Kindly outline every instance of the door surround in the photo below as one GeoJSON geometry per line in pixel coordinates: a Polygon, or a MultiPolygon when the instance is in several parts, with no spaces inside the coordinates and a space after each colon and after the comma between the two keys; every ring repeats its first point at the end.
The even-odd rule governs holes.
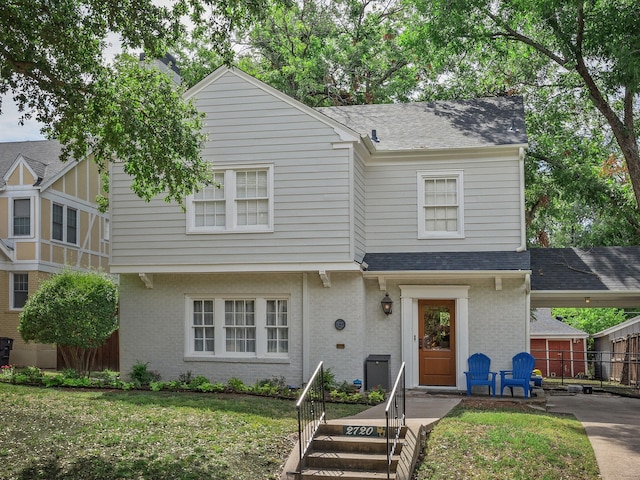
{"type": "MultiPolygon", "coordinates": [[[[407,387],[414,388],[419,386],[418,335],[418,300],[456,300],[456,329],[455,333],[456,351],[456,389],[461,390],[466,389],[466,382],[464,376],[464,372],[469,352],[469,334],[468,330],[469,318],[468,300],[470,286],[460,285],[441,286],[427,285],[399,285],[401,296],[401,303],[402,361],[405,362],[406,370],[407,387]]],[[[452,387],[428,387],[432,389],[449,389],[452,387]]]]}

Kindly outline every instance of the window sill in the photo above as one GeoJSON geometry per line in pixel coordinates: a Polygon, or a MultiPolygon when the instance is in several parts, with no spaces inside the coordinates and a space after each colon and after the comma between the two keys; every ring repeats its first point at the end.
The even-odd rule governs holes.
{"type": "Polygon", "coordinates": [[[228,363],[266,364],[287,364],[291,363],[289,358],[281,357],[233,357],[211,356],[201,356],[185,355],[182,361],[189,362],[205,362],[228,363]]]}

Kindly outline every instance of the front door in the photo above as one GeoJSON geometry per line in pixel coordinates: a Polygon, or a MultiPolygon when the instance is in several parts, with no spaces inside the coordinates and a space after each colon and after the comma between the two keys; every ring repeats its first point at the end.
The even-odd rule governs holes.
{"type": "Polygon", "coordinates": [[[456,386],[455,336],[455,300],[419,300],[419,384],[427,386],[456,386]]]}

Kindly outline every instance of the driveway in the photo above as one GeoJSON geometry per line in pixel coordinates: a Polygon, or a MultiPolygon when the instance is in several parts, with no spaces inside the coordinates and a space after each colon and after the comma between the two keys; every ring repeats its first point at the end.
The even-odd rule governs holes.
{"type": "Polygon", "coordinates": [[[585,428],[590,441],[593,447],[602,478],[606,480],[636,480],[640,478],[640,399],[621,397],[608,394],[580,394],[573,395],[548,395],[547,407],[548,411],[559,413],[571,413],[580,421],[585,428]]]}

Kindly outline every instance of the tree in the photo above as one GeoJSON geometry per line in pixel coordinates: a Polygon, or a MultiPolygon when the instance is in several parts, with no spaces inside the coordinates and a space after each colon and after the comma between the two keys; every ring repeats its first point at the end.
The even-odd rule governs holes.
{"type": "Polygon", "coordinates": [[[551,314],[555,317],[562,317],[562,321],[578,329],[590,334],[594,334],[603,330],[619,324],[627,320],[629,317],[623,309],[613,308],[553,308],[551,314]]]}
{"type": "Polygon", "coordinates": [[[40,343],[60,345],[65,362],[83,376],[90,370],[97,348],[103,344],[118,327],[117,311],[118,303],[118,292],[117,287],[111,278],[104,274],[93,272],[81,272],[66,270],[51,277],[42,283],[38,291],[29,297],[19,317],[18,331],[26,342],[34,341],[40,343]]]}
{"type": "Polygon", "coordinates": [[[497,52],[509,59],[508,65],[516,63],[539,65],[541,58],[547,67],[537,75],[537,87],[566,93],[574,97],[587,99],[604,119],[608,134],[617,144],[620,157],[624,159],[635,199],[635,210],[640,209],[640,159],[636,124],[638,113],[640,85],[640,37],[635,26],[640,15],[640,3],[628,0],[615,1],[601,0],[592,2],[553,0],[534,2],[520,0],[508,1],[456,0],[415,0],[415,6],[421,16],[422,26],[417,37],[421,42],[428,42],[431,53],[437,53],[443,65],[447,55],[458,57],[470,51],[466,64],[483,65],[484,60],[495,56],[497,52]]]}
{"type": "Polygon", "coordinates": [[[289,6],[273,5],[264,21],[253,26],[246,35],[248,51],[240,56],[239,64],[244,70],[289,95],[311,106],[328,106],[407,101],[413,93],[418,83],[417,66],[412,51],[400,42],[400,35],[407,17],[401,2],[396,0],[341,0],[337,1],[305,0],[289,6]]]}
{"type": "Polygon", "coordinates": [[[151,0],[123,2],[96,0],[61,0],[54,2],[35,0],[6,0],[0,3],[0,94],[10,93],[25,118],[33,116],[45,125],[44,132],[49,138],[58,138],[64,145],[63,158],[81,159],[91,152],[103,171],[114,157],[123,161],[127,172],[133,177],[133,190],[145,200],[164,193],[167,200],[178,201],[208,180],[206,165],[200,157],[200,146],[204,138],[201,132],[200,116],[193,105],[184,102],[178,89],[160,71],[146,68],[130,57],[125,56],[110,64],[105,57],[105,49],[113,35],[118,35],[125,51],[144,50],[148,58],[162,58],[186,30],[182,20],[188,17],[196,29],[209,35],[215,47],[228,62],[232,54],[228,35],[237,27],[243,27],[258,16],[265,8],[264,0],[175,0],[171,8],[158,6],[151,0]]]}

